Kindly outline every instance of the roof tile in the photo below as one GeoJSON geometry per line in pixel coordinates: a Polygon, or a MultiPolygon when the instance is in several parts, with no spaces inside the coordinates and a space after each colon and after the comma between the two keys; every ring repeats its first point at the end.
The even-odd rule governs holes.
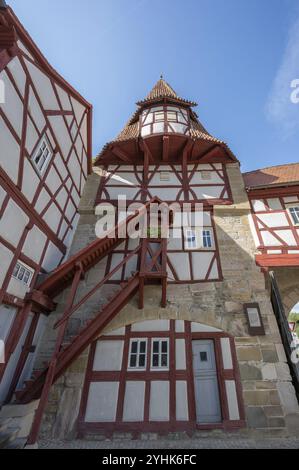
{"type": "Polygon", "coordinates": [[[271,186],[277,186],[282,185],[299,183],[299,163],[295,163],[293,164],[289,164],[277,166],[269,167],[249,172],[243,174],[244,181],[247,188],[253,188],[271,186]]]}

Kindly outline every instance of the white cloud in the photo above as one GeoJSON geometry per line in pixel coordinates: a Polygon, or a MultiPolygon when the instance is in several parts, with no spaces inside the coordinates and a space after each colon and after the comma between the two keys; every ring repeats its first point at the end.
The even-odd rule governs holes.
{"type": "Polygon", "coordinates": [[[299,132],[299,105],[291,101],[291,96],[294,91],[291,85],[294,80],[299,79],[299,16],[292,26],[289,32],[288,42],[286,48],[281,65],[278,70],[268,100],[266,107],[266,115],[270,121],[279,125],[282,132],[283,137],[287,138],[295,133],[299,132]]]}

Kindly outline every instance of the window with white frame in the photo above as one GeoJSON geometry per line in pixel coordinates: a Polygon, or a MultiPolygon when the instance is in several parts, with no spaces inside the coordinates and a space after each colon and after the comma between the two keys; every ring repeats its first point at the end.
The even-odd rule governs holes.
{"type": "Polygon", "coordinates": [[[13,272],[12,277],[27,286],[30,286],[31,282],[34,272],[27,266],[19,261],[18,260],[15,267],[13,272]]]}
{"type": "Polygon", "coordinates": [[[288,208],[290,214],[293,222],[295,226],[299,225],[299,203],[298,205],[290,206],[288,208]]]}
{"type": "Polygon", "coordinates": [[[202,232],[202,238],[203,248],[212,248],[213,246],[213,242],[211,230],[205,229],[202,232]]]}
{"type": "Polygon", "coordinates": [[[169,367],[169,340],[167,339],[153,339],[152,342],[151,365],[151,369],[168,369],[169,367]]]}
{"type": "Polygon", "coordinates": [[[130,343],[129,358],[129,363],[128,365],[129,369],[139,369],[144,370],[146,367],[147,344],[147,340],[141,339],[131,339],[130,343]]]}
{"type": "Polygon", "coordinates": [[[191,250],[210,249],[214,249],[214,242],[212,230],[208,228],[199,229],[193,228],[189,228],[185,230],[185,250],[191,250]]]}
{"type": "Polygon", "coordinates": [[[185,248],[189,250],[196,249],[198,248],[197,235],[195,230],[190,229],[186,229],[185,232],[185,248]]]}
{"type": "Polygon", "coordinates": [[[53,150],[48,139],[46,135],[44,135],[41,140],[32,158],[33,161],[36,168],[41,175],[45,172],[48,165],[53,155],[53,150]]]}

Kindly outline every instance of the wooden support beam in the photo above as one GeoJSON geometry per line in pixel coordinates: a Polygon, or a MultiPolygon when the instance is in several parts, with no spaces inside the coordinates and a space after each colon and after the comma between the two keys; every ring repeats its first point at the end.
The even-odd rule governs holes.
{"type": "Polygon", "coordinates": [[[111,150],[114,155],[119,158],[123,161],[127,163],[132,163],[132,161],[129,157],[124,151],[117,147],[113,147],[112,150],[111,150]]]}
{"type": "Polygon", "coordinates": [[[169,138],[168,136],[164,136],[163,139],[163,152],[162,159],[164,162],[168,162],[169,158],[169,138]]]}
{"type": "MultiPolygon", "coordinates": [[[[47,373],[46,378],[37,410],[36,409],[35,415],[32,426],[29,436],[28,441],[28,445],[34,445],[37,441],[38,437],[44,410],[48,401],[48,398],[53,381],[59,353],[61,348],[67,326],[67,322],[63,322],[59,328],[58,335],[56,340],[54,352],[47,373]]],[[[73,280],[69,295],[67,301],[65,310],[63,315],[63,319],[67,317],[69,311],[73,305],[79,283],[82,277],[82,265],[78,264],[76,267],[76,271],[73,280]]]]}

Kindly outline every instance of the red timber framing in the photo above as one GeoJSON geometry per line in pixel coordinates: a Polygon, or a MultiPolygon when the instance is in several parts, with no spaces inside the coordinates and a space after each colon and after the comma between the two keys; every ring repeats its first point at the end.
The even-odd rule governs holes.
{"type": "Polygon", "coordinates": [[[191,323],[186,321],[184,333],[175,332],[175,320],[170,320],[170,331],[140,332],[133,332],[130,326],[126,326],[125,336],[102,336],[98,341],[109,341],[113,340],[124,341],[124,346],[121,370],[116,372],[111,371],[99,372],[93,370],[97,341],[92,344],[90,351],[78,420],[78,437],[92,434],[103,433],[109,438],[114,432],[131,432],[136,439],[143,432],[156,432],[160,434],[178,431],[184,431],[191,433],[196,430],[223,429],[228,431],[245,427],[245,415],[241,383],[234,341],[227,333],[191,333],[191,323]],[[192,340],[210,339],[214,341],[222,419],[220,423],[206,424],[197,423],[193,373],[192,340]],[[85,422],[90,385],[97,382],[119,382],[116,418],[114,422],[104,423],[85,422]],[[140,422],[123,422],[123,415],[126,383],[132,381],[140,381],[145,382],[144,415],[144,420],[140,422]],[[169,422],[150,421],[150,393],[151,381],[168,381],[170,385],[169,402],[169,422]],[[169,338],[169,370],[151,371],[151,342],[152,338],[169,338]],[[129,347],[132,338],[148,339],[146,371],[133,371],[128,369],[129,347]],[[176,418],[176,380],[187,382],[188,412],[189,420],[179,422],[176,418]],[[236,421],[230,420],[225,384],[225,380],[235,380],[240,419],[236,421]],[[221,350],[221,338],[230,338],[230,343],[233,361],[233,370],[224,370],[221,350]],[[186,370],[176,370],[176,347],[174,342],[178,339],[185,339],[186,370]]]}
{"type": "MultiPolygon", "coordinates": [[[[92,243],[57,269],[50,277],[27,297],[21,315],[24,323],[33,307],[44,311],[44,304],[49,304],[50,311],[55,309],[55,303],[50,307],[51,299],[57,297],[57,295],[70,286],[69,297],[63,315],[53,328],[57,330],[57,338],[54,352],[50,362],[45,369],[35,372],[33,379],[25,383],[25,388],[15,393],[20,403],[27,403],[34,399],[41,398],[36,414],[29,440],[30,444],[36,442],[43,413],[51,386],[80,354],[93,342],[107,325],[138,290],[140,280],[138,271],[132,275],[108,301],[99,311],[95,318],[90,320],[86,324],[70,342],[63,343],[68,322],[71,316],[102,287],[117,271],[122,270],[124,265],[136,254],[140,252],[140,245],[113,269],[95,286],[74,304],[75,295],[80,282],[86,272],[98,263],[112,250],[122,243],[124,230],[131,221],[142,224],[142,218],[147,216],[147,212],[153,200],[109,232],[105,238],[99,239],[92,243]]],[[[25,351],[18,365],[21,371],[21,364],[25,362],[27,357],[25,351]]],[[[14,377],[14,383],[18,382],[18,377],[14,377]]],[[[30,346],[28,343],[27,353],[30,346]]],[[[163,290],[163,299],[165,294],[163,290]]]]}
{"type": "Polygon", "coordinates": [[[294,185],[287,187],[279,187],[259,189],[248,189],[249,197],[252,210],[252,218],[259,243],[257,248],[260,253],[256,255],[256,264],[262,268],[295,266],[299,266],[299,228],[293,224],[288,208],[292,204],[297,205],[299,202],[299,185],[294,185]],[[283,214],[287,222],[287,225],[279,226],[280,225],[269,227],[261,218],[266,215],[272,215],[272,224],[276,214],[278,215],[283,214]],[[279,231],[288,231],[293,238],[294,242],[292,246],[279,235],[279,231]],[[271,245],[265,244],[262,235],[269,233],[277,242],[277,244],[271,245]],[[254,201],[258,201],[262,203],[265,209],[254,209],[254,201]],[[277,209],[271,208],[269,204],[269,202],[275,200],[281,208],[277,209]],[[291,202],[293,196],[293,202],[291,202]]]}
{"type": "Polygon", "coordinates": [[[110,196],[109,189],[118,189],[121,195],[121,189],[125,195],[128,189],[135,189],[135,194],[133,198],[127,198],[127,203],[142,202],[153,198],[159,189],[170,189],[178,191],[176,197],[172,200],[166,201],[170,203],[175,202],[182,204],[187,201],[192,204],[201,203],[206,207],[210,207],[214,205],[231,205],[233,200],[225,165],[222,165],[221,169],[216,168],[214,163],[209,163],[210,169],[201,170],[201,163],[193,164],[188,162],[188,149],[191,147],[185,146],[181,163],[165,163],[161,162],[153,166],[150,160],[149,154],[145,149],[144,160],[144,165],[139,164],[123,169],[123,164],[111,164],[103,166],[103,175],[101,178],[95,204],[97,205],[108,200],[112,203],[117,203],[117,199],[110,196]],[[213,175],[219,176],[220,183],[209,183],[208,181],[198,184],[191,182],[195,175],[198,171],[207,171],[213,175]],[[153,178],[163,171],[172,173],[176,177],[178,182],[175,184],[152,184],[153,178]],[[195,190],[201,189],[217,188],[221,189],[219,198],[201,198],[196,195],[195,190]],[[116,177],[122,177],[122,174],[129,175],[131,174],[135,183],[126,184],[125,182],[119,182],[119,184],[111,183],[116,177]],[[164,164],[171,169],[167,170],[163,169],[164,164]],[[115,167],[110,170],[109,167],[115,167]]]}
{"type": "MultiPolygon", "coordinates": [[[[4,106],[0,106],[0,117],[7,129],[6,130],[19,148],[19,162],[15,162],[18,169],[17,176],[14,181],[4,169],[0,167],[0,187],[7,193],[0,207],[0,219],[4,216],[8,205],[12,202],[18,206],[29,220],[16,247],[0,234],[0,245],[13,254],[12,259],[0,289],[0,301],[18,309],[6,346],[6,356],[8,360],[16,347],[30,312],[37,314],[41,311],[46,314],[53,310],[53,301],[47,297],[39,296],[38,300],[32,292],[36,285],[39,274],[47,274],[43,267],[51,243],[61,254],[61,258],[56,261],[59,265],[66,253],[68,246],[67,237],[74,228],[78,215],[77,210],[85,179],[92,169],[92,142],[91,138],[92,106],[53,69],[29,36],[11,9],[8,7],[0,10],[0,70],[6,78],[16,99],[22,105],[21,132],[17,132],[6,111],[4,106]],[[25,300],[7,291],[17,261],[21,261],[30,267],[34,273],[30,284],[31,294],[25,300]],[[58,109],[48,110],[43,104],[41,98],[29,71],[27,64],[32,64],[47,78],[57,101],[58,109]],[[44,134],[49,139],[53,152],[53,156],[44,174],[40,175],[33,164],[32,158],[44,134]],[[39,262],[33,261],[24,250],[26,238],[33,228],[38,228],[45,238],[45,242],[39,262]],[[72,145],[67,155],[63,152],[49,119],[54,116],[62,116],[72,145]],[[37,175],[39,181],[31,201],[26,197],[23,189],[26,178],[26,163],[37,175]],[[51,205],[59,212],[58,226],[54,229],[44,216],[51,205]],[[36,137],[31,153],[26,149],[28,123],[36,137]],[[19,70],[24,78],[24,91],[10,65],[13,59],[18,62],[19,70]],[[34,117],[32,109],[32,98],[39,108],[45,124],[42,128],[34,117]],[[80,182],[75,181],[68,165],[75,159],[80,173],[80,182]],[[56,85],[66,93],[70,111],[66,112],[57,90],[56,85]],[[49,187],[47,179],[51,173],[55,173],[57,181],[57,190],[53,190],[49,187]],[[77,119],[73,99],[85,109],[81,118],[77,119]],[[42,211],[36,207],[43,193],[47,195],[47,202],[42,211]],[[84,119],[87,124],[87,137],[85,141],[81,134],[84,119]],[[65,202],[59,204],[59,195],[63,191],[66,195],[65,202]],[[63,168],[56,163],[59,153],[63,168]]],[[[0,380],[4,373],[6,365],[0,365],[0,380]]],[[[24,360],[27,349],[24,348],[20,360],[20,365],[24,360]]],[[[13,380],[12,387],[17,377],[18,372],[13,380]]]]}

